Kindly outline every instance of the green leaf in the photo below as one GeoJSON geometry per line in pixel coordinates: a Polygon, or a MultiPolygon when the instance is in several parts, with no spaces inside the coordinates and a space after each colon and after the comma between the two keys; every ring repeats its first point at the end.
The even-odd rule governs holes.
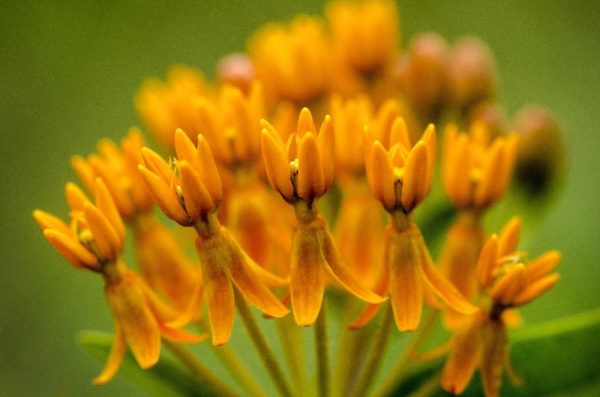
{"type": "MultiPolygon", "coordinates": [[[[540,396],[559,395],[580,396],[589,395],[588,390],[600,390],[600,369],[597,363],[600,356],[600,309],[597,309],[554,321],[529,327],[513,333],[511,337],[511,358],[516,374],[525,381],[521,387],[513,385],[505,378],[500,392],[502,396],[540,396]]],[[[420,367],[398,385],[393,395],[404,396],[414,393],[429,380],[438,373],[443,364],[443,359],[420,367]]],[[[482,396],[482,391],[479,375],[477,373],[463,396],[482,396]]],[[[432,396],[448,396],[449,394],[437,388],[432,396]]]]}
{"type": "MultiPolygon", "coordinates": [[[[150,396],[171,397],[197,396],[201,397],[218,396],[209,386],[202,384],[184,369],[179,363],[169,356],[162,354],[159,362],[151,368],[146,370],[141,369],[131,354],[128,351],[124,358],[118,373],[123,375],[140,387],[150,396]]],[[[86,351],[99,360],[105,361],[111,348],[112,336],[105,333],[94,331],[81,331],[78,336],[78,342],[86,351]]]]}

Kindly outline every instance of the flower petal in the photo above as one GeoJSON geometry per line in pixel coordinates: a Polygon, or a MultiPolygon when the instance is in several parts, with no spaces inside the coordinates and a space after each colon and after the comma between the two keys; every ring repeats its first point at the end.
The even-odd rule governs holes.
{"type": "Polygon", "coordinates": [[[372,191],[376,199],[382,203],[386,209],[391,210],[395,208],[396,204],[396,200],[394,172],[392,164],[388,154],[380,142],[376,141],[373,145],[370,157],[371,159],[371,164],[367,163],[367,169],[371,174],[372,183],[371,186],[372,191]]]}
{"type": "Polygon", "coordinates": [[[290,290],[292,307],[296,323],[303,326],[311,326],[316,320],[321,308],[323,299],[325,284],[324,272],[325,260],[322,256],[318,236],[310,229],[306,229],[301,227],[297,227],[293,236],[291,266],[291,273],[290,290]]]}
{"type": "Polygon", "coordinates": [[[288,200],[292,199],[293,193],[293,188],[290,178],[289,165],[282,144],[277,141],[266,129],[263,129],[262,134],[262,147],[263,159],[268,179],[272,187],[279,192],[282,196],[288,200]]]}
{"type": "Polygon", "coordinates": [[[196,170],[192,168],[191,164],[184,160],[178,162],[177,166],[179,170],[181,189],[184,199],[187,214],[196,222],[206,218],[207,214],[216,209],[215,205],[205,185],[196,170]]]}
{"type": "Polygon", "coordinates": [[[516,251],[517,246],[519,241],[521,224],[519,217],[515,216],[504,226],[500,233],[498,243],[498,257],[501,258],[507,255],[509,255],[516,251]]]}
{"type": "Polygon", "coordinates": [[[99,252],[98,253],[102,259],[107,259],[112,261],[116,260],[118,254],[122,247],[121,242],[115,230],[103,213],[95,206],[87,201],[84,206],[84,211],[85,217],[99,252]]]}
{"type": "Polygon", "coordinates": [[[325,260],[325,268],[332,277],[342,286],[351,293],[363,300],[369,303],[380,303],[388,299],[375,293],[358,281],[350,271],[347,266],[342,260],[338,251],[333,242],[332,237],[327,229],[326,222],[321,216],[320,221],[322,225],[319,234],[319,242],[321,246],[323,256],[325,260]]]}
{"type": "Polygon", "coordinates": [[[481,348],[481,324],[476,321],[471,321],[464,330],[456,331],[451,340],[450,353],[442,372],[441,384],[444,390],[453,394],[461,394],[466,388],[469,383],[480,360],[481,348]]]}
{"type": "Polygon", "coordinates": [[[222,182],[210,147],[203,135],[199,135],[198,138],[197,150],[199,161],[199,166],[198,171],[201,178],[212,199],[217,203],[221,202],[223,193],[222,190],[222,182]]]}
{"type": "Polygon", "coordinates": [[[423,302],[423,273],[421,267],[421,263],[419,250],[405,233],[396,233],[392,238],[390,242],[389,252],[390,282],[389,288],[394,317],[397,326],[400,331],[413,331],[418,327],[421,317],[423,302]]]}
{"type": "Polygon", "coordinates": [[[525,285],[528,286],[541,278],[555,269],[558,265],[561,259],[561,255],[559,251],[554,250],[547,252],[535,259],[530,262],[527,266],[525,270],[525,285]]]}
{"type": "Polygon", "coordinates": [[[494,397],[498,396],[500,386],[503,367],[507,359],[508,351],[508,339],[506,329],[502,323],[498,322],[487,322],[485,328],[482,333],[483,341],[483,346],[480,365],[481,376],[484,390],[486,397],[494,397]]]}
{"type": "Polygon", "coordinates": [[[170,218],[183,225],[190,225],[191,219],[182,207],[180,202],[173,191],[166,182],[157,175],[141,164],[138,168],[152,196],[165,215],[170,218]]]}
{"type": "Polygon", "coordinates": [[[229,340],[233,328],[235,301],[233,288],[228,270],[223,265],[229,262],[229,253],[224,249],[218,236],[206,240],[196,237],[196,247],[201,266],[203,281],[204,279],[204,296],[207,303],[213,344],[217,346],[222,345],[229,340]]]}
{"type": "Polygon", "coordinates": [[[539,279],[533,283],[524,288],[517,294],[512,303],[517,306],[524,305],[535,299],[550,289],[559,281],[560,277],[558,274],[551,274],[546,276],[539,279]]]}
{"type": "Polygon", "coordinates": [[[403,208],[408,212],[412,211],[424,198],[428,190],[426,185],[428,178],[428,157],[426,144],[420,139],[409,153],[404,169],[404,175],[402,181],[402,185],[401,200],[403,208]]]}
{"type": "Polygon", "coordinates": [[[63,257],[75,266],[80,267],[87,267],[93,270],[99,270],[99,265],[96,257],[90,252],[78,241],[71,236],[55,229],[47,229],[43,231],[46,238],[63,257]]]}
{"type": "Polygon", "coordinates": [[[332,183],[334,175],[334,136],[332,128],[331,117],[326,115],[321,125],[321,128],[318,135],[317,142],[319,148],[319,152],[323,173],[324,185],[326,190],[332,183]]]}
{"type": "MultiPolygon", "coordinates": [[[[319,155],[319,150],[315,136],[311,133],[306,133],[299,142],[298,149],[298,174],[297,185],[298,195],[305,200],[310,201],[323,195],[326,187],[324,183],[324,178],[322,164],[322,160],[319,155]]],[[[326,161],[334,161],[331,159],[323,159],[326,161]]]]}
{"type": "Polygon", "coordinates": [[[478,281],[481,287],[486,288],[492,280],[494,268],[495,268],[497,260],[498,242],[498,238],[496,234],[493,234],[487,241],[483,247],[479,256],[476,268],[478,281]]]}
{"type": "Polygon", "coordinates": [[[126,341],[121,327],[117,324],[115,328],[111,350],[108,357],[105,365],[102,371],[93,381],[93,385],[98,385],[105,384],[111,380],[116,374],[120,366],[126,351],[126,341]]]}

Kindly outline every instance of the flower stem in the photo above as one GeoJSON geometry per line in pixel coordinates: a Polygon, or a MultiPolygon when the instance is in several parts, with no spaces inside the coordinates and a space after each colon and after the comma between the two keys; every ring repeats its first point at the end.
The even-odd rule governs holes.
{"type": "Polygon", "coordinates": [[[353,396],[358,397],[366,395],[369,388],[381,363],[391,331],[391,327],[393,320],[393,316],[391,304],[388,304],[385,311],[377,334],[374,336],[375,344],[372,349],[367,364],[359,381],[354,390],[353,396]]]}
{"type": "Polygon", "coordinates": [[[277,362],[274,355],[254,318],[252,313],[248,305],[243,297],[236,293],[236,306],[248,333],[258,352],[267,370],[279,392],[283,396],[292,396],[291,390],[284,377],[283,371],[277,362]]]}
{"type": "MultiPolygon", "coordinates": [[[[228,345],[222,345],[224,346],[214,347],[213,351],[219,360],[232,376],[237,384],[243,388],[250,396],[259,397],[267,396],[268,394],[250,373],[248,369],[228,345]]],[[[207,327],[204,321],[200,321],[197,325],[202,332],[206,331],[207,327]]]]}
{"type": "Polygon", "coordinates": [[[318,386],[319,396],[324,397],[329,397],[329,359],[327,333],[326,318],[325,304],[323,306],[315,324],[315,334],[316,356],[318,372],[318,386]]]}
{"type": "Polygon", "coordinates": [[[305,384],[304,363],[304,353],[302,349],[303,344],[299,327],[296,326],[292,317],[288,316],[277,320],[276,323],[282,346],[286,356],[286,360],[291,374],[294,385],[297,390],[302,390],[305,384]]]}
{"type": "Polygon", "coordinates": [[[178,358],[199,381],[210,386],[217,395],[228,397],[238,397],[239,395],[227,385],[218,378],[208,369],[198,361],[196,357],[180,345],[164,340],[165,346],[170,350],[172,354],[178,358]]]}
{"type": "Polygon", "coordinates": [[[414,334],[412,339],[409,344],[403,352],[395,367],[391,371],[380,387],[377,390],[373,395],[377,397],[382,397],[390,395],[393,391],[408,365],[415,355],[420,346],[424,343],[438,318],[439,312],[432,310],[428,314],[419,330],[414,334]]]}

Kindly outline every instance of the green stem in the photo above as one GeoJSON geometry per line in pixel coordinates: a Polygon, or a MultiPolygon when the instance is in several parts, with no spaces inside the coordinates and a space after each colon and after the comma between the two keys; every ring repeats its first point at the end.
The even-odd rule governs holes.
{"type": "Polygon", "coordinates": [[[372,382],[381,363],[388,342],[392,327],[393,320],[393,316],[391,304],[388,304],[385,311],[378,331],[374,338],[375,344],[372,349],[367,364],[359,381],[354,390],[353,396],[358,397],[365,396],[372,382]]]}
{"type": "Polygon", "coordinates": [[[296,390],[301,390],[305,387],[304,362],[304,353],[302,349],[303,345],[300,330],[294,322],[293,317],[289,316],[276,321],[278,331],[282,346],[286,356],[286,360],[288,364],[296,390]]]}
{"type": "Polygon", "coordinates": [[[371,329],[370,324],[360,329],[352,330],[344,325],[351,321],[355,313],[357,305],[355,304],[356,300],[347,301],[345,313],[343,317],[343,327],[336,357],[336,363],[332,385],[334,389],[332,393],[334,397],[340,397],[347,396],[355,384],[356,378],[361,367],[368,343],[371,329]]]}
{"type": "Polygon", "coordinates": [[[292,396],[291,390],[284,377],[283,371],[277,362],[273,353],[267,343],[265,338],[256,322],[250,309],[244,298],[238,294],[236,294],[236,304],[240,315],[248,333],[258,352],[267,370],[279,392],[283,396],[292,396]]]}
{"type": "Polygon", "coordinates": [[[325,306],[323,306],[315,324],[315,334],[316,356],[318,372],[318,390],[321,397],[329,397],[329,359],[327,335],[326,316],[325,306]]]}
{"type": "Polygon", "coordinates": [[[177,344],[164,340],[165,346],[171,351],[173,355],[177,357],[199,381],[210,386],[218,396],[233,397],[238,397],[239,395],[217,377],[191,354],[188,350],[177,344]]]}
{"type": "MultiPolygon", "coordinates": [[[[222,346],[216,347],[213,350],[219,360],[232,376],[235,382],[244,389],[250,396],[257,397],[267,396],[268,394],[251,374],[248,369],[227,344],[222,346]]],[[[202,332],[206,331],[207,327],[205,321],[200,321],[197,325],[202,332]]]]}
{"type": "Polygon", "coordinates": [[[412,339],[409,344],[403,352],[395,367],[391,371],[387,377],[382,383],[382,386],[378,388],[374,395],[374,396],[379,397],[389,396],[393,391],[406,368],[414,357],[417,351],[427,338],[435,323],[440,312],[432,310],[428,314],[419,330],[414,334],[412,339]]]}

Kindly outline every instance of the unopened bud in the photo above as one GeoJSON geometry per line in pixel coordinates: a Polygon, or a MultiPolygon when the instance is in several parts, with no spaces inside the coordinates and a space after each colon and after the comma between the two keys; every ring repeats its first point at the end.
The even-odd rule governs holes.
{"type": "Polygon", "coordinates": [[[232,53],[222,58],[218,63],[216,72],[218,80],[223,83],[228,83],[234,85],[244,92],[248,92],[251,84],[255,77],[254,67],[250,58],[246,54],[240,53],[232,53]]]}
{"type": "Polygon", "coordinates": [[[497,90],[497,82],[495,66],[492,54],[485,43],[478,39],[473,37],[466,37],[461,39],[454,45],[450,59],[449,70],[450,93],[454,103],[464,109],[480,101],[493,98],[497,90]]]}
{"type": "Polygon", "coordinates": [[[545,108],[537,105],[529,105],[520,111],[516,118],[514,128],[520,135],[518,155],[515,177],[516,182],[525,189],[526,193],[534,197],[542,196],[557,182],[564,171],[566,151],[562,133],[557,121],[551,112],[545,108]]]}

